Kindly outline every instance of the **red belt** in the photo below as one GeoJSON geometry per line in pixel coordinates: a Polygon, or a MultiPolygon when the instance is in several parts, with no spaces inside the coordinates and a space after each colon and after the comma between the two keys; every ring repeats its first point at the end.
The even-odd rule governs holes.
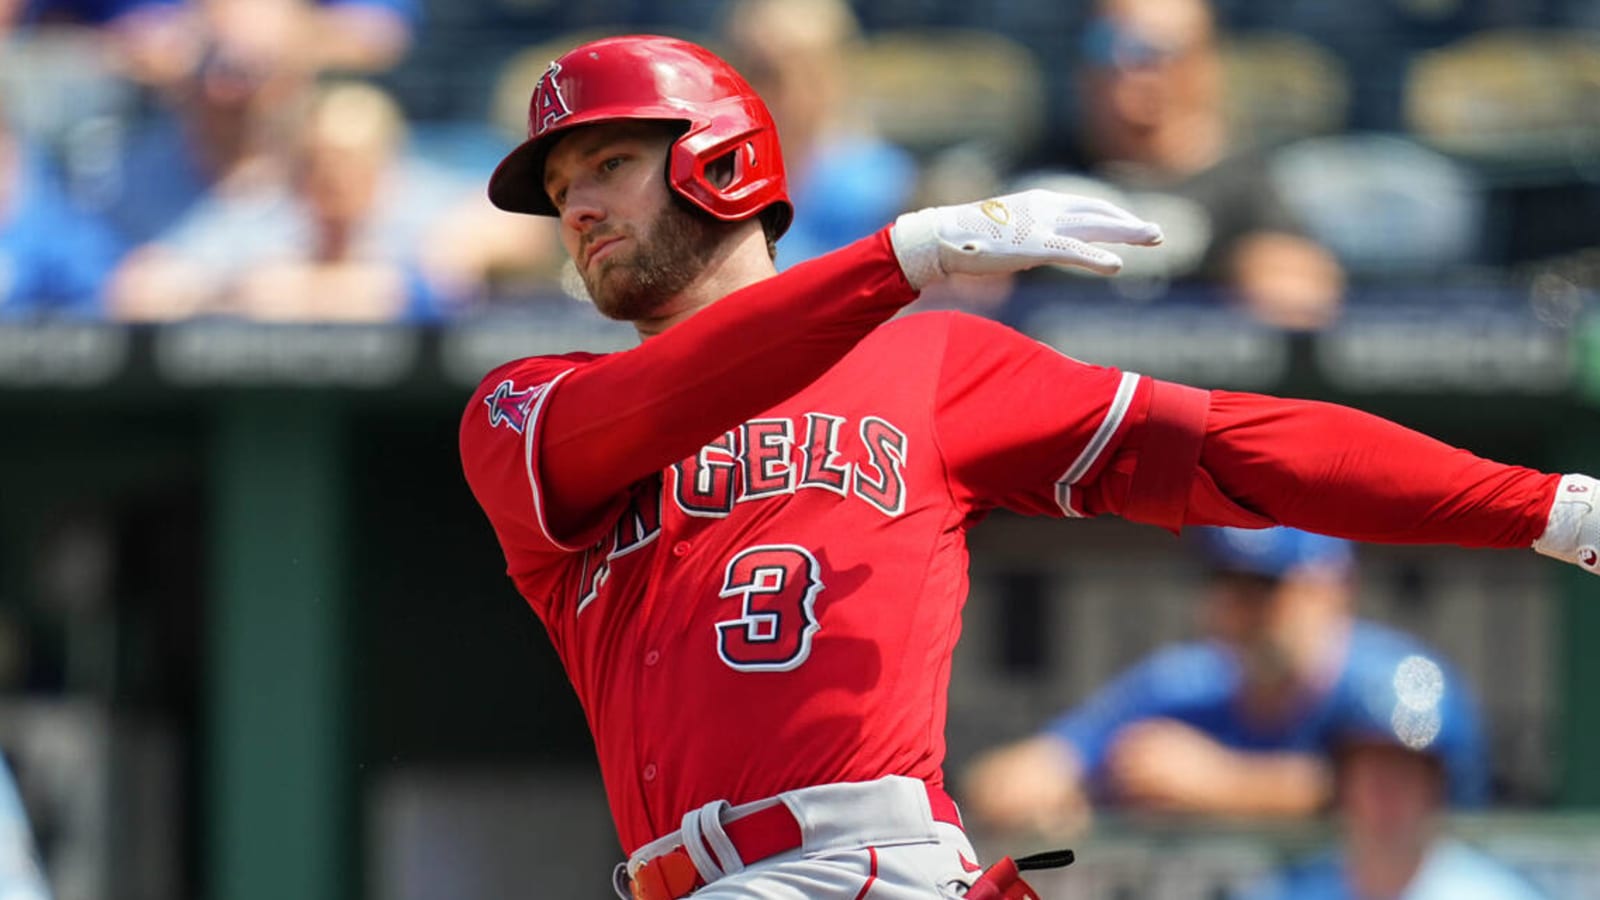
{"type": "MultiPolygon", "coordinates": [[[[801,847],[803,842],[801,826],[785,804],[779,802],[722,825],[724,830],[745,865],[801,847]]],[[[632,876],[629,888],[635,900],[679,900],[705,885],[689,853],[681,844],[643,863],[632,876]]],[[[956,803],[942,790],[928,785],[927,791],[933,820],[962,827],[956,803]]]]}

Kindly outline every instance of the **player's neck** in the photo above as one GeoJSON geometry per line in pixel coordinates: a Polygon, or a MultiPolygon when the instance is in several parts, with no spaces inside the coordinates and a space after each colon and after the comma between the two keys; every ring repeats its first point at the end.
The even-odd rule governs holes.
{"type": "Polygon", "coordinates": [[[707,263],[700,276],[669,302],[660,306],[660,315],[632,321],[642,340],[655,336],[680,323],[732,293],[775,275],[776,267],[767,250],[764,236],[758,229],[728,243],[707,263]]]}

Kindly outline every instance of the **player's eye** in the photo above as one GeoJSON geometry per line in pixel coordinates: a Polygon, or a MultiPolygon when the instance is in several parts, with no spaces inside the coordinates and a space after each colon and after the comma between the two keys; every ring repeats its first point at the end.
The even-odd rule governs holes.
{"type": "Polygon", "coordinates": [[[603,172],[613,172],[620,168],[625,160],[624,156],[619,154],[607,157],[601,161],[599,169],[603,172]]]}

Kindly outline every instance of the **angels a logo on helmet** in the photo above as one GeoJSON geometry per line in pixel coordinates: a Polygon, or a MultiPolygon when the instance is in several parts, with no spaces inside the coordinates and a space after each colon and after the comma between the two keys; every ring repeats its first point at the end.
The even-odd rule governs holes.
{"type": "Polygon", "coordinates": [[[562,67],[558,61],[552,61],[535,88],[530,126],[534,134],[541,134],[557,122],[571,115],[571,110],[562,94],[558,80],[562,67]]]}

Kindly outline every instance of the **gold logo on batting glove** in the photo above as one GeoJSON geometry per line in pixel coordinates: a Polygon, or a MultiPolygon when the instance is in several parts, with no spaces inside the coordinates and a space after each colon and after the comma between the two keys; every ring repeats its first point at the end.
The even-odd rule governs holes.
{"type": "Polygon", "coordinates": [[[998,200],[990,199],[980,204],[980,211],[987,217],[998,224],[1003,226],[1008,225],[1010,216],[1008,207],[998,200]]]}

